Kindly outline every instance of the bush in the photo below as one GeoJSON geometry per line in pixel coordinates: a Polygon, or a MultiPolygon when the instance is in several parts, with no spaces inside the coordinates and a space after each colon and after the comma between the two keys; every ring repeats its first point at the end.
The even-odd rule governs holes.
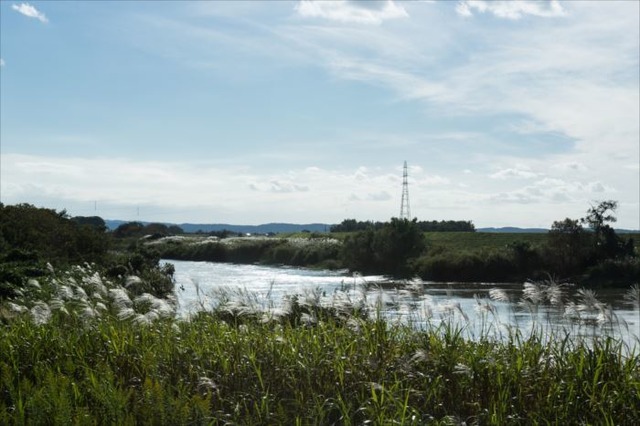
{"type": "Polygon", "coordinates": [[[415,219],[411,221],[404,219],[392,218],[390,222],[386,223],[379,229],[362,231],[348,236],[345,240],[343,250],[343,257],[345,264],[350,270],[365,273],[379,273],[391,275],[397,277],[410,277],[414,272],[410,266],[411,259],[418,257],[425,248],[424,236],[415,219]]]}
{"type": "Polygon", "coordinates": [[[70,264],[80,262],[101,261],[106,255],[109,248],[109,240],[105,232],[96,227],[79,224],[68,218],[65,211],[58,212],[49,209],[39,208],[26,204],[7,206],[0,204],[0,257],[7,261],[15,261],[17,256],[28,254],[29,258],[23,260],[32,262],[39,259],[56,264],[70,264]]]}
{"type": "Polygon", "coordinates": [[[600,285],[604,286],[608,285],[621,286],[627,287],[630,283],[636,283],[640,282],[640,259],[636,257],[628,257],[620,259],[608,259],[597,264],[587,270],[585,282],[594,285],[600,285]]]}

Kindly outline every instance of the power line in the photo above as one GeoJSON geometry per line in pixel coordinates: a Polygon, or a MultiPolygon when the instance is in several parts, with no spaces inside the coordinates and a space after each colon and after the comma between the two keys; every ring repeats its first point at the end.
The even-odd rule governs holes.
{"type": "Polygon", "coordinates": [[[404,161],[403,175],[402,194],[400,214],[400,219],[405,219],[412,220],[410,209],[409,195],[408,186],[408,172],[407,163],[408,162],[404,161]]]}

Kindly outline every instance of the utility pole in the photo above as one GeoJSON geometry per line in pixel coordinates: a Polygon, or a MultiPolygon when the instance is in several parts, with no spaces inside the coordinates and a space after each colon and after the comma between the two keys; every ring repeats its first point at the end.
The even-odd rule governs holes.
{"type": "Polygon", "coordinates": [[[403,175],[402,194],[400,215],[400,219],[412,220],[410,209],[409,195],[408,186],[408,172],[407,163],[408,162],[404,161],[403,175]]]}

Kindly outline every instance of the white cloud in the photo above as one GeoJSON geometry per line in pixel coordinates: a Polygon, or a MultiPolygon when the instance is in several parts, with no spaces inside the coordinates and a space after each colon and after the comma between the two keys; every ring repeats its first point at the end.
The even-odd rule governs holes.
{"type": "Polygon", "coordinates": [[[44,13],[38,11],[35,7],[28,3],[22,3],[18,5],[12,4],[12,9],[16,11],[25,16],[36,19],[44,23],[48,23],[48,20],[44,13]]]}
{"type": "Polygon", "coordinates": [[[282,193],[305,192],[309,191],[309,187],[305,185],[301,185],[286,179],[272,179],[268,182],[260,183],[253,183],[249,184],[250,188],[256,191],[276,193],[282,193]]]}
{"type": "Polygon", "coordinates": [[[566,12],[559,2],[556,0],[545,2],[537,0],[495,0],[491,1],[477,0],[465,0],[458,2],[456,8],[457,13],[466,17],[473,16],[473,12],[486,13],[491,13],[497,17],[502,18],[516,20],[521,18],[526,15],[530,15],[540,17],[556,17],[565,16],[566,12]]]}
{"type": "Polygon", "coordinates": [[[392,199],[392,197],[388,192],[384,191],[379,191],[381,192],[370,193],[367,195],[367,199],[371,201],[388,201],[392,199]]]}
{"type": "Polygon", "coordinates": [[[564,180],[565,179],[547,177],[534,182],[529,185],[509,191],[503,191],[493,194],[489,194],[489,201],[493,203],[505,204],[514,203],[528,204],[537,203],[541,204],[572,203],[579,203],[584,201],[585,209],[587,205],[586,200],[603,197],[603,194],[607,194],[606,197],[611,197],[617,190],[598,181],[585,182],[564,180]]]}
{"type": "MultiPolygon", "coordinates": [[[[210,223],[217,222],[253,224],[280,221],[299,223],[318,222],[338,223],[345,218],[385,220],[398,214],[402,188],[401,169],[364,168],[356,166],[346,171],[311,166],[279,172],[269,172],[253,168],[171,162],[136,161],[122,158],[63,158],[3,153],[0,187],[4,204],[24,202],[60,209],[66,208],[73,215],[97,215],[112,219],[210,223]],[[142,212],[139,218],[135,215],[137,205],[142,212]],[[98,211],[93,211],[97,199],[98,211]]],[[[422,220],[472,220],[478,226],[546,226],[564,217],[581,217],[592,199],[620,199],[619,219],[621,226],[635,228],[637,220],[633,213],[637,206],[632,200],[619,198],[614,186],[607,181],[585,177],[581,179],[547,177],[519,186],[523,181],[496,181],[477,172],[472,175],[459,173],[458,177],[471,176],[470,187],[449,184],[453,177],[427,174],[417,169],[410,175],[409,189],[413,213],[422,220]]]]}
{"type": "MultiPolygon", "coordinates": [[[[397,180],[389,180],[389,174],[379,170],[371,170],[364,180],[357,179],[358,168],[343,171],[309,167],[277,173],[242,167],[222,167],[204,164],[196,165],[180,162],[135,161],[122,158],[65,158],[3,153],[1,187],[2,201],[7,204],[26,202],[38,205],[48,200],[59,200],[59,209],[68,208],[71,214],[82,215],[74,206],[83,205],[92,207],[95,200],[102,205],[120,206],[121,210],[128,206],[146,206],[146,211],[157,212],[149,220],[171,220],[164,212],[180,209],[180,221],[220,221],[238,223],[262,223],[272,221],[304,222],[309,221],[339,222],[346,217],[360,217],[365,214],[378,220],[386,220],[392,216],[397,208],[393,193],[400,197],[401,188],[397,180]]],[[[116,217],[116,213],[96,212],[108,218],[116,217]]]]}
{"type": "Polygon", "coordinates": [[[334,21],[347,23],[374,24],[380,24],[385,20],[409,17],[408,14],[404,8],[391,0],[379,1],[372,2],[343,0],[323,1],[301,0],[295,7],[298,14],[304,17],[317,18],[322,18],[334,21]]]}
{"type": "Polygon", "coordinates": [[[508,169],[503,169],[490,175],[490,178],[495,179],[499,179],[503,180],[508,179],[530,179],[534,178],[539,175],[525,168],[506,168],[508,169]]]}
{"type": "MultiPolygon", "coordinates": [[[[425,186],[441,186],[450,184],[450,179],[439,175],[429,176],[421,177],[417,178],[416,185],[425,186]]],[[[409,182],[411,183],[412,178],[409,182]]]]}
{"type": "Polygon", "coordinates": [[[5,66],[5,62],[4,59],[0,58],[0,67],[4,67],[5,66]]]}

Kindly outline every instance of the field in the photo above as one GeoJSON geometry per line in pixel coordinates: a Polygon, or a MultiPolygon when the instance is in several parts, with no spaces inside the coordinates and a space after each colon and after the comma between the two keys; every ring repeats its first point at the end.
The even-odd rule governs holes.
{"type": "MultiPolygon", "coordinates": [[[[532,246],[545,244],[548,240],[548,233],[526,233],[472,232],[428,232],[424,234],[427,242],[427,247],[432,247],[436,246],[455,251],[464,251],[488,249],[502,249],[515,242],[529,242],[532,246]]],[[[619,235],[623,238],[632,238],[637,251],[640,249],[640,233],[625,233],[619,235]]],[[[343,241],[349,233],[331,233],[330,236],[343,241]]],[[[307,238],[314,234],[302,233],[295,233],[297,234],[283,235],[301,238],[307,238]]]]}
{"type": "Polygon", "coordinates": [[[515,242],[527,242],[533,245],[543,244],[547,242],[548,238],[548,233],[495,233],[473,232],[433,232],[424,234],[428,247],[439,246],[449,250],[460,251],[471,250],[494,249],[502,249],[515,242]]]}

